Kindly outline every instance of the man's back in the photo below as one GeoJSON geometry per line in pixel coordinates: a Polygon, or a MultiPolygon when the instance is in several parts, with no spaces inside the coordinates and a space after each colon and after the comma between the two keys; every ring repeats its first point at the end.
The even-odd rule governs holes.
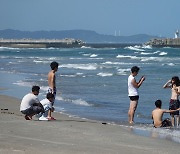
{"type": "Polygon", "coordinates": [[[152,117],[154,122],[154,126],[156,127],[160,127],[162,124],[162,119],[164,111],[163,109],[157,108],[153,110],[152,113],[152,117]]]}
{"type": "Polygon", "coordinates": [[[50,88],[54,89],[56,87],[55,84],[55,74],[53,70],[49,72],[48,75],[48,84],[50,88]]]}

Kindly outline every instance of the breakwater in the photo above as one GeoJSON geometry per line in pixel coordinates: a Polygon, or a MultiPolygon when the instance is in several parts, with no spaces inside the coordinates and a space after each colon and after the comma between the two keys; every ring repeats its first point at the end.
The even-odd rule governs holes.
{"type": "Polygon", "coordinates": [[[56,39],[52,40],[51,38],[51,40],[47,39],[37,39],[39,40],[31,39],[0,39],[0,47],[4,47],[21,48],[52,48],[50,47],[59,48],[67,48],[82,47],[85,43],[83,41],[74,39],[64,39],[60,40],[56,39]]]}
{"type": "Polygon", "coordinates": [[[153,39],[145,43],[145,45],[150,45],[154,47],[175,47],[180,48],[180,38],[165,38],[163,39],[153,39]]]}
{"type": "Polygon", "coordinates": [[[56,39],[36,39],[38,40],[32,39],[0,39],[0,47],[4,47],[19,48],[55,48],[79,48],[84,47],[84,48],[88,47],[93,48],[121,48],[129,46],[139,45],[143,45],[139,43],[86,43],[81,40],[71,39],[64,39],[60,40],[56,39]]]}

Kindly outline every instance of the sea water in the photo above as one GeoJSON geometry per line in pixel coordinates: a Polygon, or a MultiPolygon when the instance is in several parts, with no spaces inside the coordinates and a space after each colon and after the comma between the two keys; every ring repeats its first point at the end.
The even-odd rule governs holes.
{"type": "MultiPolygon", "coordinates": [[[[151,112],[155,107],[154,103],[157,99],[161,99],[163,103],[162,108],[168,109],[168,105],[170,97],[170,90],[161,88],[173,76],[180,76],[180,49],[176,48],[153,48],[149,46],[128,46],[124,48],[98,48],[100,49],[86,47],[80,48],[44,48],[40,49],[6,48],[0,47],[0,70],[1,78],[0,85],[8,89],[0,92],[0,93],[14,96],[21,99],[25,94],[31,91],[32,85],[38,85],[42,88],[39,97],[42,100],[45,96],[48,88],[47,79],[47,75],[50,70],[50,63],[56,60],[59,64],[59,69],[56,75],[57,94],[55,103],[56,111],[83,118],[105,121],[112,124],[125,125],[127,126],[127,114],[129,106],[129,101],[127,87],[127,80],[132,66],[140,66],[140,72],[136,78],[138,81],[143,74],[146,78],[139,90],[140,98],[134,119],[137,125],[133,127],[138,133],[138,130],[142,131],[144,128],[153,130],[152,123],[151,112]]],[[[177,129],[169,130],[170,134],[176,137],[176,141],[180,141],[180,131],[178,127],[177,129]]],[[[166,129],[161,129],[160,133],[167,133],[166,129]]],[[[169,117],[169,114],[165,114],[164,117],[169,117]]]]}

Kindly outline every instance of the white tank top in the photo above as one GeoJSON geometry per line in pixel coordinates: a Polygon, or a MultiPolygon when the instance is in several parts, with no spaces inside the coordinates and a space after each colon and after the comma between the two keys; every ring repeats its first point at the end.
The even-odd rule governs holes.
{"type": "Polygon", "coordinates": [[[132,80],[135,79],[131,74],[128,78],[128,94],[129,92],[128,96],[138,96],[138,88],[135,88],[132,83],[132,80]]]}

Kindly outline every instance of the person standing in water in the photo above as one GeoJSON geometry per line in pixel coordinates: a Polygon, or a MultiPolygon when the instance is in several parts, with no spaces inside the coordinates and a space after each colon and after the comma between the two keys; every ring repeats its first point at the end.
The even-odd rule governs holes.
{"type": "MultiPolygon", "coordinates": [[[[48,89],[48,93],[52,93],[54,95],[54,99],[56,95],[56,75],[55,74],[58,70],[59,63],[58,65],[58,63],[54,61],[55,62],[53,62],[50,64],[51,70],[48,74],[48,84],[49,88],[48,89]]],[[[52,106],[54,104],[53,102],[52,106]]]]}
{"type": "MultiPolygon", "coordinates": [[[[178,98],[180,94],[180,81],[178,76],[173,76],[171,80],[167,81],[163,87],[164,88],[171,88],[171,98],[169,104],[169,110],[175,110],[179,108],[180,107],[180,103],[178,98]]],[[[179,124],[179,111],[175,111],[177,112],[170,113],[171,117],[171,121],[173,126],[175,126],[175,120],[176,122],[177,127],[179,124]]]]}
{"type": "Polygon", "coordinates": [[[130,99],[130,104],[128,114],[128,120],[130,124],[133,124],[134,120],[134,115],[138,104],[139,96],[138,89],[142,84],[145,79],[145,78],[146,77],[142,76],[138,83],[137,80],[136,82],[135,76],[137,76],[140,69],[139,67],[135,66],[134,65],[131,69],[131,73],[129,77],[128,78],[128,95],[130,99]]]}

